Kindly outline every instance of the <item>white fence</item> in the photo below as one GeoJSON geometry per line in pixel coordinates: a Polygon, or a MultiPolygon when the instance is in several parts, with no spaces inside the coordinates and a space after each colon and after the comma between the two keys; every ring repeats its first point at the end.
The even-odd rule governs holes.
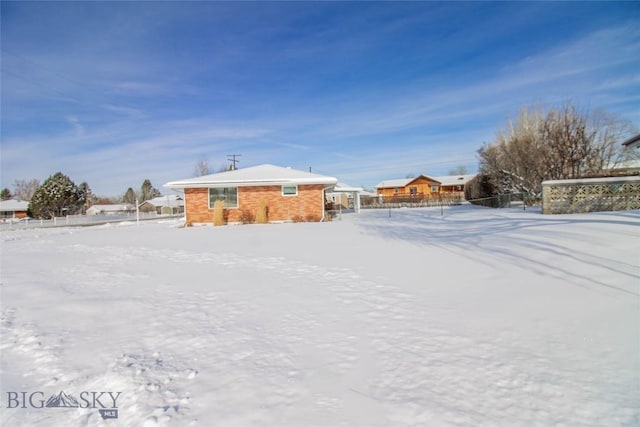
{"type": "MultiPolygon", "coordinates": [[[[28,218],[18,219],[10,219],[0,222],[0,229],[6,230],[49,227],[72,226],[88,226],[131,221],[137,221],[138,217],[135,212],[128,214],[87,215],[71,215],[63,217],[58,217],[48,220],[28,218]]],[[[181,217],[183,214],[175,215],[159,215],[155,212],[139,212],[139,221],[161,218],[181,217]]]]}

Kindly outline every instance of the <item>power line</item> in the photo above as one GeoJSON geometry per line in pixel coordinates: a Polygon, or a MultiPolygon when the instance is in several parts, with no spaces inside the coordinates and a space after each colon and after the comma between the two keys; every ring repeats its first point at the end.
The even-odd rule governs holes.
{"type": "Polygon", "coordinates": [[[227,160],[231,162],[232,162],[231,169],[231,170],[235,170],[237,169],[236,164],[237,163],[241,162],[235,158],[241,156],[241,154],[229,154],[226,156],[228,156],[227,160]]]}

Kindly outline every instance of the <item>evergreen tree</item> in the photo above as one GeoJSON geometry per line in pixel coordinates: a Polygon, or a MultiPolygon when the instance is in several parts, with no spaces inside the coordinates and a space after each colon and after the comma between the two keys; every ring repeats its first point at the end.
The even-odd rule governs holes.
{"type": "Polygon", "coordinates": [[[29,204],[29,208],[35,218],[52,218],[55,216],[61,216],[69,214],[75,214],[82,211],[85,199],[86,189],[81,189],[68,177],[60,172],[51,176],[36,190],[31,199],[29,204]]]}
{"type": "Polygon", "coordinates": [[[78,194],[79,198],[78,201],[78,205],[80,209],[78,212],[84,214],[89,206],[90,201],[92,196],[91,190],[87,182],[82,182],[78,187],[78,194]]]}
{"type": "Polygon", "coordinates": [[[137,196],[134,190],[130,187],[129,187],[125,193],[122,199],[123,203],[131,204],[135,205],[136,203],[137,196]]]}
{"type": "Polygon", "coordinates": [[[8,188],[4,188],[0,193],[0,200],[9,200],[13,198],[13,196],[8,188]]]}
{"type": "Polygon", "coordinates": [[[141,187],[141,198],[140,202],[141,202],[155,198],[161,196],[161,195],[160,191],[155,188],[154,188],[149,179],[145,179],[141,187]]]}

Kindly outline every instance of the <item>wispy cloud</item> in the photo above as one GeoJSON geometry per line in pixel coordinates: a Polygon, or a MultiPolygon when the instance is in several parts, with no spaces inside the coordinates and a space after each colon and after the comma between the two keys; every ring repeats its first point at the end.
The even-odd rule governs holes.
{"type": "Polygon", "coordinates": [[[68,116],[66,119],[71,126],[73,127],[75,136],[80,137],[84,136],[85,132],[84,126],[82,126],[82,125],[77,117],[73,116],[68,116]]]}
{"type": "Polygon", "coordinates": [[[572,15],[571,8],[562,5],[466,4],[417,3],[352,5],[348,4],[233,4],[204,2],[178,8],[172,3],[131,4],[65,5],[59,9],[39,4],[3,4],[3,13],[2,84],[2,183],[6,186],[18,178],[43,178],[59,169],[103,194],[117,194],[149,177],[156,184],[189,176],[198,158],[209,158],[212,164],[224,162],[229,152],[242,152],[242,166],[267,162],[317,170],[356,184],[373,185],[382,179],[402,177],[411,172],[440,175],[459,163],[475,169],[475,152],[483,142],[493,139],[496,128],[524,105],[570,100],[593,107],[603,107],[640,124],[638,104],[640,55],[640,31],[615,7],[584,6],[613,14],[610,19],[573,29],[560,19],[552,26],[547,8],[554,8],[554,16],[572,15]],[[539,28],[557,35],[532,40],[531,31],[539,28]],[[40,29],[35,26],[35,17],[42,22],[40,29]]]}

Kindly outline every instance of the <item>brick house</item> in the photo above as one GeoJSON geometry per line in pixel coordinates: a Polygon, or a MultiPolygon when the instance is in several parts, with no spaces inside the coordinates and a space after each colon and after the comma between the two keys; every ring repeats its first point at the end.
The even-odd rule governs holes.
{"type": "Polygon", "coordinates": [[[265,202],[268,212],[269,222],[290,221],[296,218],[325,220],[325,191],[331,191],[337,182],[336,178],[268,164],[267,164],[166,183],[164,187],[184,191],[185,216],[187,224],[212,223],[215,200],[224,200],[226,218],[228,222],[240,222],[243,211],[248,211],[255,215],[261,200],[265,202]]]}

